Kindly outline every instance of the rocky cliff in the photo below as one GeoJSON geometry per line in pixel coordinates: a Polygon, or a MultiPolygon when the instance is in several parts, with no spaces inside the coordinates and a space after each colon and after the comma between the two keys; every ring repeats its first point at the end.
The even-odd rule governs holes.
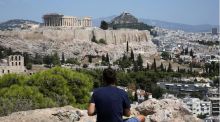
{"type": "Polygon", "coordinates": [[[126,49],[126,42],[129,42],[129,47],[133,49],[135,54],[141,53],[144,57],[148,57],[157,53],[155,45],[151,41],[149,31],[127,30],[103,30],[95,28],[89,28],[83,29],[77,28],[73,29],[47,28],[40,28],[35,30],[5,31],[0,31],[0,41],[1,45],[6,47],[10,47],[15,50],[23,52],[28,52],[34,54],[34,53],[45,54],[50,54],[55,51],[60,54],[64,51],[66,58],[71,57],[76,57],[80,59],[88,55],[100,56],[104,54],[109,53],[110,59],[114,60],[122,56],[126,49]],[[95,36],[97,41],[104,39],[108,44],[98,44],[91,41],[93,35],[95,36]]]}
{"type": "MultiPolygon", "coordinates": [[[[151,99],[144,102],[137,106],[133,106],[132,109],[132,114],[136,115],[141,113],[142,114],[146,116],[146,122],[201,122],[203,121],[199,119],[195,117],[194,117],[189,109],[187,109],[186,105],[181,102],[180,100],[176,99],[163,99],[161,100],[151,99]]],[[[2,117],[0,117],[0,121],[3,122],[44,122],[42,121],[49,122],[93,122],[97,121],[95,116],[91,117],[88,116],[86,110],[81,110],[74,108],[70,106],[65,106],[67,107],[55,108],[39,109],[35,110],[25,111],[13,113],[8,116],[2,117]]]]}

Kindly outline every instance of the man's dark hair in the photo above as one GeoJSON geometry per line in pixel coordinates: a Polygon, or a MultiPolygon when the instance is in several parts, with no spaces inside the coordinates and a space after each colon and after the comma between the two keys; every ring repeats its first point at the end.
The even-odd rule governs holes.
{"type": "Polygon", "coordinates": [[[103,73],[103,78],[104,82],[108,85],[113,84],[116,82],[116,71],[111,68],[108,68],[104,70],[103,73]]]}

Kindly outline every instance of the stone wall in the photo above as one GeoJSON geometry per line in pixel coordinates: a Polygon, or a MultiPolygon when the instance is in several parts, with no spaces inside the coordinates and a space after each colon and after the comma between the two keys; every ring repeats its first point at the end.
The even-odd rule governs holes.
{"type": "Polygon", "coordinates": [[[41,29],[33,31],[0,31],[0,35],[5,35],[14,37],[18,37],[21,39],[25,39],[34,40],[43,39],[62,40],[80,40],[91,41],[91,39],[93,35],[94,34],[97,40],[103,39],[107,41],[108,44],[120,44],[128,42],[137,42],[146,41],[150,39],[150,35],[149,31],[142,31],[125,29],[121,30],[110,30],[92,29],[93,28],[87,29],[74,28],[72,29],[60,29],[62,30],[56,29],[41,29]]]}

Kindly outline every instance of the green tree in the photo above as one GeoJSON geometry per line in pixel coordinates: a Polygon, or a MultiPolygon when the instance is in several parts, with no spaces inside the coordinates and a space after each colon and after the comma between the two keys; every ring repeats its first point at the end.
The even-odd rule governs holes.
{"type": "Polygon", "coordinates": [[[106,40],[105,40],[101,38],[98,43],[105,44],[107,44],[106,40]]]}
{"type": "Polygon", "coordinates": [[[3,59],[4,57],[3,51],[0,50],[0,59],[3,59]]]}
{"type": "Polygon", "coordinates": [[[127,40],[126,50],[127,54],[129,51],[129,45],[127,40]]]}
{"type": "Polygon", "coordinates": [[[25,66],[29,63],[31,63],[30,54],[29,54],[26,52],[23,53],[24,60],[24,64],[25,66]]]}
{"type": "Polygon", "coordinates": [[[170,58],[170,54],[167,52],[163,51],[161,54],[162,59],[167,60],[170,58]]]}
{"type": "Polygon", "coordinates": [[[50,67],[51,67],[52,63],[52,57],[49,55],[45,55],[43,58],[43,62],[50,67]]]}
{"type": "Polygon", "coordinates": [[[133,64],[133,71],[137,72],[138,70],[139,72],[139,68],[138,65],[136,61],[134,61],[133,64]]]}
{"type": "Polygon", "coordinates": [[[102,20],[101,23],[100,28],[104,30],[107,30],[108,28],[108,23],[106,21],[102,20]]]}
{"type": "Polygon", "coordinates": [[[134,61],[134,54],[132,49],[131,48],[130,60],[133,61],[134,61]]]}
{"type": "Polygon", "coordinates": [[[152,88],[152,96],[153,98],[157,98],[157,99],[161,98],[164,93],[165,93],[164,89],[160,88],[159,86],[156,86],[152,88]]]}
{"type": "Polygon", "coordinates": [[[11,47],[6,50],[8,56],[11,55],[13,55],[13,51],[12,51],[11,47]]]}
{"type": "Polygon", "coordinates": [[[106,55],[106,60],[105,61],[109,64],[110,61],[108,53],[106,55]]]}
{"type": "Polygon", "coordinates": [[[55,66],[60,66],[61,65],[60,58],[57,52],[55,52],[52,56],[52,64],[55,66]]]}
{"type": "Polygon", "coordinates": [[[61,63],[64,64],[65,62],[65,57],[64,52],[62,52],[62,56],[61,63]]]}
{"type": "Polygon", "coordinates": [[[190,56],[193,57],[194,55],[194,53],[192,49],[190,51],[190,56]]]}
{"type": "Polygon", "coordinates": [[[188,48],[189,47],[185,48],[185,55],[188,55],[188,48]]]}
{"type": "Polygon", "coordinates": [[[125,68],[129,68],[130,67],[132,63],[129,58],[128,58],[126,54],[123,54],[123,57],[118,60],[118,64],[120,68],[124,69],[125,68]]]}
{"type": "Polygon", "coordinates": [[[147,64],[147,70],[151,69],[150,68],[150,66],[148,62],[147,64]]]}
{"type": "Polygon", "coordinates": [[[168,66],[167,72],[173,72],[172,66],[170,62],[168,66]]]}
{"type": "Polygon", "coordinates": [[[164,67],[162,62],[161,61],[160,70],[163,71],[164,71],[164,67]]]}
{"type": "Polygon", "coordinates": [[[41,56],[37,53],[35,53],[35,56],[33,60],[33,64],[43,64],[43,60],[42,56],[41,56]]]}
{"type": "Polygon", "coordinates": [[[154,61],[151,67],[151,69],[155,71],[156,73],[157,70],[156,61],[154,57],[154,61]]]}
{"type": "Polygon", "coordinates": [[[32,63],[28,63],[26,66],[27,69],[30,70],[32,69],[32,63]]]}
{"type": "Polygon", "coordinates": [[[78,58],[68,58],[66,61],[66,63],[73,64],[80,65],[80,62],[76,59],[78,58]]]}
{"type": "Polygon", "coordinates": [[[141,70],[143,69],[143,60],[140,54],[139,54],[137,58],[137,61],[138,69],[141,70]]]}

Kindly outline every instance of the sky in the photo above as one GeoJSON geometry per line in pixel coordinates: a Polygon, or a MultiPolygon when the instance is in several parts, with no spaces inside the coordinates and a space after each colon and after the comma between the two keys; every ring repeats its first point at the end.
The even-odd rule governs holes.
{"type": "Polygon", "coordinates": [[[66,15],[83,17],[84,16],[90,16],[94,18],[105,17],[121,14],[124,11],[129,12],[138,18],[153,19],[165,21],[194,25],[204,24],[219,25],[219,11],[220,11],[219,7],[220,5],[219,0],[0,0],[0,23],[12,19],[25,19],[34,20],[42,23],[42,15],[49,13],[57,13],[66,15]]]}

